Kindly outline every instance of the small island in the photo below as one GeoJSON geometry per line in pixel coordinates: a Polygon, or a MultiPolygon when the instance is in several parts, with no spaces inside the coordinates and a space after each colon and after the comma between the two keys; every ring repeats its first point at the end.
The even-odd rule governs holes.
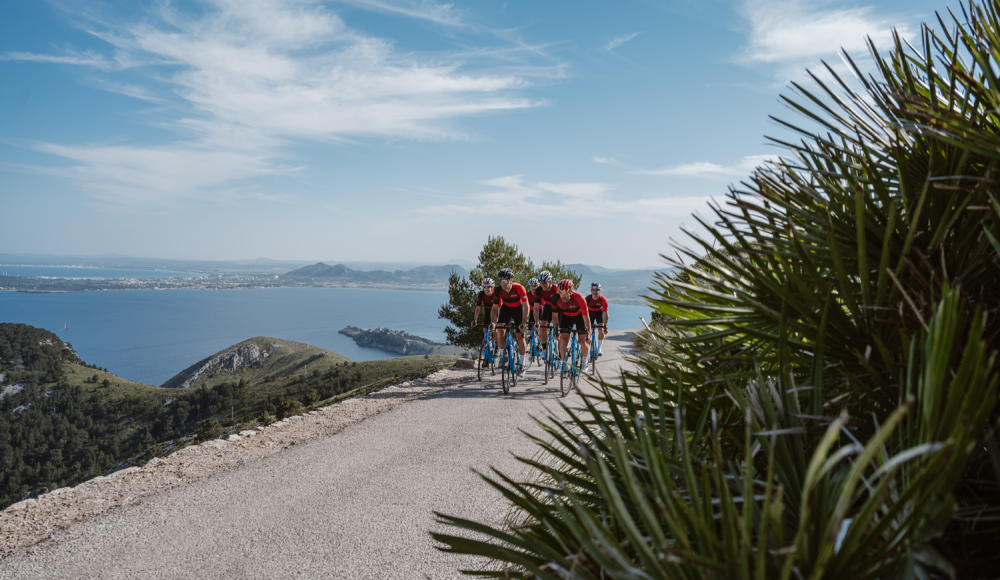
{"type": "Polygon", "coordinates": [[[366,330],[351,326],[347,326],[339,332],[353,338],[358,345],[377,348],[391,352],[406,355],[420,355],[424,354],[445,355],[460,355],[466,353],[468,349],[431,341],[427,339],[409,334],[402,331],[397,331],[386,328],[378,328],[366,330]]]}

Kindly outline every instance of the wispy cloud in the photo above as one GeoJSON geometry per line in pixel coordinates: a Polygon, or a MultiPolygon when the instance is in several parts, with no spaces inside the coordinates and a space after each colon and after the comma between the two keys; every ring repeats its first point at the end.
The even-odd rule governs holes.
{"type": "Polygon", "coordinates": [[[13,61],[25,61],[86,66],[100,69],[106,71],[121,68],[110,60],[99,54],[90,52],[79,54],[52,55],[13,51],[11,52],[0,53],[0,60],[13,61]]]}
{"type": "Polygon", "coordinates": [[[193,144],[185,144],[157,147],[106,146],[74,147],[44,143],[34,146],[38,150],[76,162],[74,166],[49,171],[71,178],[91,190],[94,198],[117,205],[135,208],[161,208],[180,199],[200,200],[210,197],[214,199],[231,199],[235,197],[262,199],[260,192],[250,191],[244,195],[238,194],[231,188],[219,187],[259,176],[291,173],[295,168],[278,165],[265,154],[248,152],[224,151],[193,144]]]}
{"type": "Polygon", "coordinates": [[[426,0],[415,1],[411,0],[338,0],[345,4],[356,5],[368,9],[377,10],[426,20],[445,25],[456,26],[465,25],[464,21],[460,14],[456,11],[453,4],[442,4],[426,0]]]}
{"type": "MultiPolygon", "coordinates": [[[[527,74],[506,71],[520,63],[510,53],[496,60],[480,54],[471,56],[454,53],[417,54],[398,51],[392,40],[352,30],[337,14],[315,0],[203,0],[197,11],[182,12],[175,3],[156,3],[146,19],[126,25],[102,23],[105,28],[91,31],[111,46],[114,57],[91,54],[42,55],[7,52],[4,58],[80,65],[104,70],[129,69],[128,82],[101,80],[101,86],[153,102],[161,97],[175,103],[177,115],[170,127],[189,137],[168,146],[146,148],[92,149],[95,155],[85,154],[88,148],[47,146],[49,152],[79,161],[81,173],[89,175],[96,189],[105,177],[109,196],[125,200],[141,197],[147,186],[125,195],[126,184],[161,179],[182,197],[191,196],[185,187],[202,191],[240,176],[268,174],[282,155],[284,144],[300,140],[343,141],[363,137],[418,139],[462,139],[467,137],[449,122],[456,118],[537,106],[541,102],[520,96],[531,83],[527,74]],[[170,164],[176,170],[189,173],[189,179],[162,174],[142,160],[160,157],[196,159],[208,149],[228,158],[187,171],[183,163],[170,164]],[[131,173],[150,172],[147,180],[121,179],[131,173]],[[110,166],[99,153],[113,153],[110,166]]],[[[461,22],[451,5],[426,1],[390,0],[344,0],[356,7],[453,25],[461,22]]]]}
{"type": "Polygon", "coordinates": [[[897,29],[904,37],[909,33],[908,18],[903,16],[880,14],[874,6],[844,7],[840,4],[827,1],[799,0],[745,0],[743,11],[751,26],[749,43],[739,57],[743,63],[767,65],[773,68],[773,75],[783,81],[800,76],[806,67],[816,67],[821,59],[836,63],[838,54],[842,49],[853,55],[867,54],[866,37],[870,37],[877,47],[891,43],[893,28],[897,29]]]}
{"type": "Polygon", "coordinates": [[[638,36],[641,32],[632,32],[634,33],[620,35],[613,38],[604,46],[604,50],[609,52],[631,40],[638,36]]]}
{"type": "Polygon", "coordinates": [[[699,177],[704,178],[723,178],[744,177],[749,175],[754,169],[768,161],[776,159],[775,155],[755,155],[745,157],[737,163],[732,165],[722,165],[706,161],[683,164],[652,170],[634,170],[629,173],[641,175],[699,177]]]}
{"type": "Polygon", "coordinates": [[[653,197],[641,199],[616,198],[613,193],[617,186],[609,183],[568,183],[526,182],[522,176],[507,176],[484,181],[484,184],[498,189],[469,195],[465,202],[445,204],[423,208],[419,213],[436,216],[475,216],[508,217],[532,220],[549,220],[554,214],[564,218],[593,218],[616,217],[646,222],[653,220],[689,214],[705,207],[709,198],[701,196],[669,197],[653,197]]]}

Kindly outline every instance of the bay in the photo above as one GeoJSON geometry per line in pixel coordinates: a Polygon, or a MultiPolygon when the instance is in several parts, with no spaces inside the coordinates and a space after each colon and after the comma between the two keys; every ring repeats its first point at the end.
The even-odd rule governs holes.
{"type": "MultiPolygon", "coordinates": [[[[0,322],[20,322],[55,332],[66,342],[71,343],[82,359],[125,378],[147,384],[160,385],[189,366],[229,346],[255,336],[267,336],[311,344],[360,361],[388,358],[395,355],[382,350],[358,346],[352,339],[337,332],[348,325],[364,328],[387,327],[443,343],[447,321],[437,318],[438,308],[448,300],[445,292],[331,288],[266,288],[211,291],[189,289],[51,293],[0,292],[0,322]]],[[[641,306],[611,305],[611,329],[630,329],[640,326],[639,315],[648,319],[650,309],[641,306]]]]}
{"type": "Polygon", "coordinates": [[[144,270],[59,266],[30,266],[16,265],[8,266],[0,265],[0,275],[19,276],[44,276],[54,278],[79,279],[97,278],[104,279],[143,279],[176,278],[193,278],[205,276],[199,273],[152,270],[144,270]]]}

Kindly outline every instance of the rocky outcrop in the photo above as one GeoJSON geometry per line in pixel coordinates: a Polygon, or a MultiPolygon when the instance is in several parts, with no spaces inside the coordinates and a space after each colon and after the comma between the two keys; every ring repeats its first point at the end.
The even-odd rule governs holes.
{"type": "Polygon", "coordinates": [[[352,326],[348,326],[338,332],[352,337],[359,346],[372,347],[404,355],[421,355],[430,354],[459,355],[467,350],[449,345],[438,343],[400,331],[391,330],[386,328],[380,328],[365,330],[352,326]]]}
{"type": "Polygon", "coordinates": [[[233,374],[249,368],[258,368],[262,366],[268,357],[272,355],[280,345],[273,342],[268,349],[264,350],[252,343],[244,343],[206,360],[197,368],[191,372],[182,384],[177,388],[190,388],[203,374],[221,371],[233,374]]]}

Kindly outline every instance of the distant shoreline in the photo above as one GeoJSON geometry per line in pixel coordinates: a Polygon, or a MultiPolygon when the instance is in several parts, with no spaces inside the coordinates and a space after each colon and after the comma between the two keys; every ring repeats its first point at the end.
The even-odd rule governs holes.
{"type": "MultiPolygon", "coordinates": [[[[174,285],[166,287],[151,285],[147,287],[91,288],[71,289],[21,289],[4,287],[0,282],[0,291],[34,294],[53,294],[95,292],[145,290],[167,291],[172,290],[196,290],[209,291],[232,290],[254,290],[276,288],[329,288],[408,291],[447,293],[447,287],[439,286],[390,286],[368,285],[337,285],[333,284],[315,285],[308,285],[288,284],[261,286],[237,286],[204,288],[189,286],[174,285]]],[[[646,302],[641,298],[637,297],[633,299],[606,296],[612,305],[616,304],[634,306],[645,306],[646,302]]]]}

